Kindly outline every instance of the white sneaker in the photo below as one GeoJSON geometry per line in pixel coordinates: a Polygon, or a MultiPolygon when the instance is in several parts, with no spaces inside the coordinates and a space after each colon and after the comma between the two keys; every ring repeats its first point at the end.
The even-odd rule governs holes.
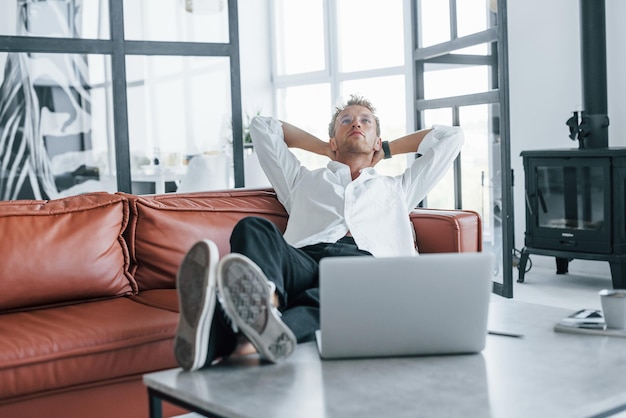
{"type": "Polygon", "coordinates": [[[217,246],[212,241],[203,240],[194,244],[185,256],[178,270],[176,281],[180,312],[174,344],[175,357],[179,365],[185,370],[192,371],[211,365],[214,359],[230,354],[234,350],[236,343],[236,336],[227,323],[222,309],[217,302],[216,287],[216,270],[219,258],[217,246]]]}
{"type": "Polygon", "coordinates": [[[257,265],[246,256],[234,252],[225,256],[220,262],[217,269],[217,279],[219,299],[227,315],[231,317],[234,326],[249,339],[258,351],[262,359],[275,363],[284,359],[291,355],[296,346],[297,341],[293,333],[280,318],[280,311],[272,304],[273,293],[271,286],[265,275],[257,265]]]}

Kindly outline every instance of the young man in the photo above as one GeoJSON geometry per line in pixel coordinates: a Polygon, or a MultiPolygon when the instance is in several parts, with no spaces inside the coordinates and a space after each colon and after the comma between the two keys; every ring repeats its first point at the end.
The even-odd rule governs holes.
{"type": "Polygon", "coordinates": [[[268,220],[256,217],[243,218],[235,227],[231,236],[231,252],[220,261],[215,244],[207,240],[196,243],[184,258],[177,279],[181,312],[175,343],[176,359],[185,370],[194,370],[212,364],[215,360],[230,355],[258,352],[263,360],[277,362],[289,356],[298,343],[312,340],[319,325],[318,263],[322,258],[336,256],[399,256],[416,255],[412,226],[408,215],[444,175],[464,144],[461,128],[439,126],[410,134],[390,142],[382,142],[379,122],[372,104],[364,98],[352,96],[345,106],[337,108],[329,127],[329,141],[323,141],[289,124],[267,117],[254,117],[250,130],[261,165],[290,217],[284,235],[268,220]],[[421,155],[400,176],[380,176],[373,168],[380,160],[399,154],[416,152],[421,155]],[[329,157],[331,161],[324,169],[310,170],[302,166],[288,148],[299,148],[329,157]]]}

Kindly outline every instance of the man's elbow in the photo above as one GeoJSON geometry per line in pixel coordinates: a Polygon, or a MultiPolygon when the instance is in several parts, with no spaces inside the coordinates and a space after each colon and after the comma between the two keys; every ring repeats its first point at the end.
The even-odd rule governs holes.
{"type": "Polygon", "coordinates": [[[280,124],[274,119],[270,117],[257,115],[253,117],[250,123],[249,128],[250,134],[254,143],[255,138],[261,138],[263,133],[265,135],[274,133],[276,129],[280,129],[280,124]],[[278,124],[278,126],[274,126],[274,122],[278,124]]]}

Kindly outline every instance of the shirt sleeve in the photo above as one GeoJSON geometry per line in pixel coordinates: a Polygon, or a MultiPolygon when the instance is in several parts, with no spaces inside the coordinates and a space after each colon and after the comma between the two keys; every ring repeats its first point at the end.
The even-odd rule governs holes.
{"type": "Polygon", "coordinates": [[[445,175],[451,167],[452,163],[459,153],[464,143],[464,136],[462,128],[439,125],[434,125],[432,131],[427,134],[420,144],[417,151],[420,156],[414,160],[402,176],[402,180],[406,195],[408,211],[416,207],[445,175]]]}
{"type": "Polygon", "coordinates": [[[250,126],[250,135],[261,166],[263,170],[275,191],[279,200],[283,205],[289,214],[293,204],[291,196],[297,181],[300,170],[303,169],[299,161],[294,154],[290,152],[284,140],[283,128],[280,121],[270,117],[257,116],[252,119],[250,126]]]}

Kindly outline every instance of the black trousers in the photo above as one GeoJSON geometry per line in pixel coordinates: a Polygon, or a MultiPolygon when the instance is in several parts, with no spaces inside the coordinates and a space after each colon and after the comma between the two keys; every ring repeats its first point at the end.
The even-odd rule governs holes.
{"type": "Polygon", "coordinates": [[[285,241],[280,230],[268,219],[257,217],[247,217],[238,222],[233,231],[230,240],[231,252],[243,254],[256,263],[270,280],[275,283],[279,300],[279,308],[282,313],[282,320],[294,333],[299,343],[314,340],[316,331],[319,327],[319,262],[322,258],[336,256],[372,256],[369,252],[358,249],[352,237],[345,237],[334,243],[322,243],[303,247],[299,249],[291,246],[285,241]]]}

